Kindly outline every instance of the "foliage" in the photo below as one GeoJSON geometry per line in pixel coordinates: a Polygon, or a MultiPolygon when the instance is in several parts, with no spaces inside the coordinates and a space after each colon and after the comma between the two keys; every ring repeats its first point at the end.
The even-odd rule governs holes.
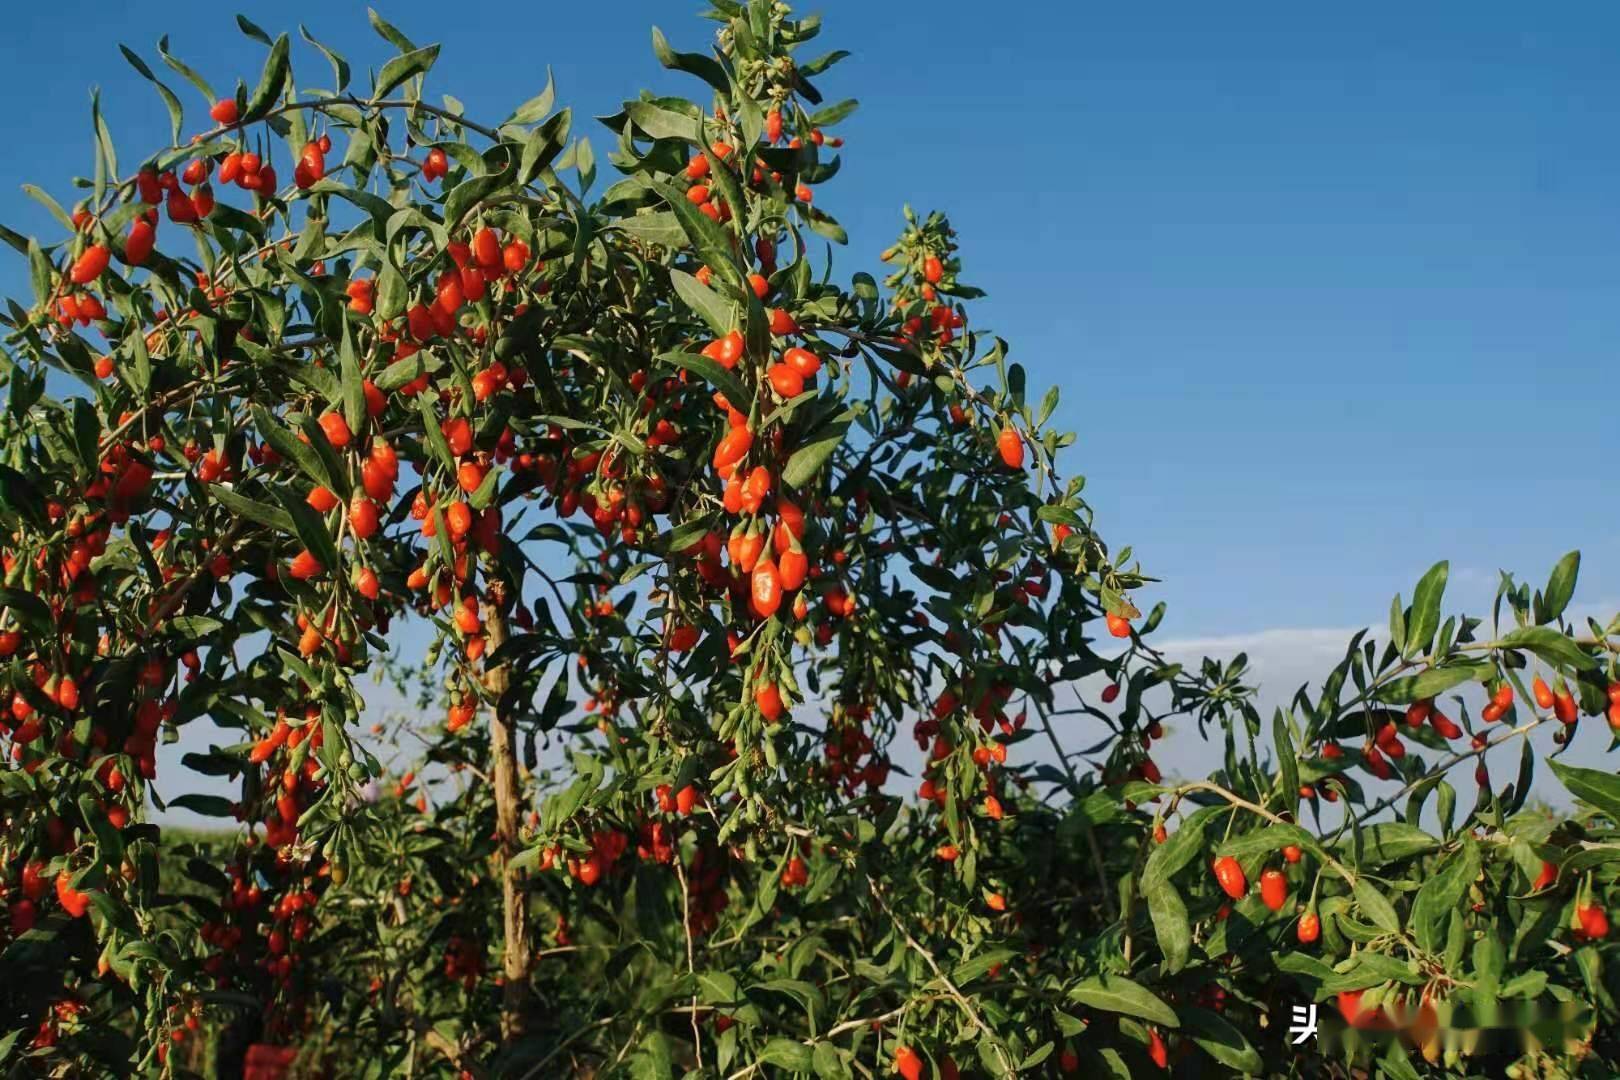
{"type": "Polygon", "coordinates": [[[955,236],[943,214],[908,214],[885,276],[834,281],[829,245],[845,235],[821,202],[854,100],[827,104],[815,84],[845,53],[803,58],[820,25],[774,3],[712,0],[713,51],[680,53],[654,30],[657,59],[707,84],[708,104],[644,94],[604,120],[612,184],[549,87],[494,126],[423,96],[437,54],[372,14],[392,50],[363,91],[349,62],[303,34],[330,66],[330,85],[300,89],[289,41],[238,20],[268,51],[260,78],[223,98],[162,44],[159,57],[209,103],[201,130],[144,58],[124,51],[171,111],[175,143],[123,171],[97,109],[94,174],[76,205],[51,244],[0,232],[29,264],[35,296],[5,315],[0,631],[8,767],[0,773],[0,877],[10,917],[0,961],[0,1065],[15,1075],[236,1075],[249,1042],[296,1046],[295,1073],[359,1075],[1150,1075],[1156,1067],[1313,1077],[1377,1061],[1389,1076],[1614,1073],[1607,909],[1615,887],[1620,778],[1552,762],[1559,779],[1592,809],[1567,820],[1527,809],[1535,727],[1619,712],[1615,623],[1571,625],[1576,555],[1536,593],[1505,576],[1490,623],[1445,613],[1445,563],[1394,604],[1386,637],[1359,633],[1319,689],[1263,721],[1242,658],[1185,669],[1148,644],[1163,615],[1130,599],[1150,578],[1098,532],[1080,480],[1060,476],[1055,390],[1036,400],[1003,341],[973,324],[955,236]],[[187,770],[240,784],[235,800],[185,792],[165,804],[239,823],[230,833],[184,836],[147,818],[186,777],[157,777],[155,745],[206,716],[237,741],[185,756],[187,770]],[[1207,780],[1166,781],[1149,749],[1176,717],[1224,737],[1224,759],[1207,780]],[[1500,790],[1480,763],[1475,806],[1460,815],[1447,770],[1513,741],[1525,746],[1520,773],[1500,790]],[[1520,1004],[1579,1006],[1569,1029],[1536,1042],[1478,1032],[1520,1004]],[[425,709],[361,731],[363,672],[386,669],[425,709]],[[1346,1020],[1298,1047],[1283,1034],[1293,1005],[1333,999],[1346,1020]],[[915,800],[897,797],[892,740],[913,737],[928,759],[915,800]],[[433,627],[422,670],[388,652],[392,627],[413,618],[433,627]],[[1083,717],[1105,736],[1077,752],[1059,739],[1083,717]]]}

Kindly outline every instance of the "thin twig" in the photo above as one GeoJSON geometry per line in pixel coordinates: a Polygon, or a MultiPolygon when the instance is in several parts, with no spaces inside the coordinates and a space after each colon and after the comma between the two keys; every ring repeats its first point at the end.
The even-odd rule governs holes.
{"type": "Polygon", "coordinates": [[[1004,1075],[1009,1077],[1016,1076],[1016,1071],[1008,1052],[977,1011],[942,969],[931,953],[912,936],[884,899],[875,880],[867,874],[868,887],[879,907],[913,950],[921,956],[947,993],[968,1019],[991,1043],[1004,1068],[1004,1075]]]}

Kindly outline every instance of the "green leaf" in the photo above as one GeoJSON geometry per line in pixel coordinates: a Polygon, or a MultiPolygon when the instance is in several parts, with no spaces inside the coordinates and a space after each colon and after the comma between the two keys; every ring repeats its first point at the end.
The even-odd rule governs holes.
{"type": "Polygon", "coordinates": [[[1424,980],[1422,976],[1411,971],[1406,963],[1391,956],[1370,950],[1362,950],[1356,954],[1344,971],[1335,971],[1325,982],[1323,989],[1333,992],[1363,988],[1391,981],[1420,986],[1424,980]]]}
{"type": "Polygon", "coordinates": [[[811,114],[809,118],[814,127],[829,127],[845,119],[857,110],[859,102],[855,99],[846,99],[811,114]]]}
{"type": "Polygon", "coordinates": [[[170,88],[155,76],[152,70],[141,57],[125,45],[119,44],[120,51],[135,70],[154,85],[163,101],[169,114],[171,122],[171,140],[178,146],[183,126],[183,108],[178,98],[170,88]]]}
{"type": "Polygon", "coordinates": [[[441,429],[434,405],[427,394],[417,396],[418,407],[422,418],[424,436],[429,447],[433,454],[447,470],[453,471],[456,467],[456,460],[441,429]]]}
{"type": "Polygon", "coordinates": [[[693,134],[701,113],[689,102],[681,102],[683,109],[670,108],[662,104],[646,101],[626,102],[625,111],[634,125],[652,139],[678,139],[695,145],[693,134]]]}
{"type": "Polygon", "coordinates": [[[46,506],[44,497],[35,484],[22,473],[4,464],[0,464],[0,508],[20,517],[25,517],[37,525],[44,520],[46,506]]]}
{"type": "Polygon", "coordinates": [[[342,461],[320,427],[314,414],[304,414],[300,419],[300,427],[303,437],[300,441],[312,449],[324,468],[325,473],[330,479],[328,486],[342,499],[346,501],[351,490],[349,475],[342,461]]]}
{"type": "Polygon", "coordinates": [[[381,235],[395,208],[379,196],[352,188],[337,182],[330,177],[326,177],[312,185],[309,190],[313,194],[334,194],[366,212],[376,224],[381,235]]]}
{"type": "Polygon", "coordinates": [[[654,181],[652,186],[666,202],[681,224],[698,256],[713,272],[735,288],[741,288],[743,283],[742,275],[732,255],[730,235],[725,228],[702,213],[684,195],[665,183],[654,181]]]}
{"type": "Polygon", "coordinates": [[[951,981],[960,988],[984,976],[993,968],[1003,964],[1018,954],[1015,950],[1002,948],[990,950],[960,964],[953,969],[950,974],[951,981]]]}
{"type": "Polygon", "coordinates": [[[1380,701],[1395,704],[1403,704],[1434,697],[1464,683],[1484,680],[1494,673],[1494,666],[1488,663],[1470,663],[1433,668],[1416,675],[1393,680],[1380,687],[1374,696],[1380,701]]]}
{"type": "Polygon", "coordinates": [[[401,272],[391,262],[384,264],[377,275],[376,284],[376,315],[383,320],[390,320],[404,313],[407,295],[407,285],[401,272]]]}
{"type": "Polygon", "coordinates": [[[454,230],[475,207],[498,191],[511,185],[514,178],[509,163],[500,169],[483,175],[469,177],[452,189],[446,197],[443,210],[444,222],[447,229],[454,230]]]}
{"type": "Polygon", "coordinates": [[[341,403],[345,420],[352,432],[359,432],[363,430],[367,417],[367,411],[363,380],[355,347],[352,323],[345,316],[343,323],[340,350],[341,403]]]}
{"type": "Polygon", "coordinates": [[[1243,859],[1256,854],[1278,852],[1282,847],[1292,844],[1319,856],[1326,853],[1317,837],[1299,826],[1285,823],[1275,823],[1254,829],[1223,841],[1216,849],[1220,855],[1243,859]]]}
{"type": "Polygon", "coordinates": [[[316,483],[338,490],[321,457],[312,447],[301,440],[288,428],[260,405],[253,405],[251,411],[255,426],[268,444],[284,459],[293,463],[316,483]]]}
{"type": "Polygon", "coordinates": [[[596,176],[595,157],[593,148],[588,138],[581,137],[574,146],[574,167],[579,177],[580,191],[582,195],[590,189],[596,176]]]}
{"type": "Polygon", "coordinates": [[[802,76],[812,77],[823,72],[838,62],[852,55],[848,50],[835,50],[815,59],[797,65],[798,73],[802,76]]]}
{"type": "Polygon", "coordinates": [[[545,89],[516,109],[505,123],[512,124],[525,125],[539,121],[551,112],[555,99],[555,93],[552,72],[548,66],[545,89]]]}
{"type": "Polygon", "coordinates": [[[300,33],[304,40],[313,46],[325,56],[333,68],[334,80],[334,90],[340,93],[347,88],[351,76],[350,65],[344,57],[313,37],[305,26],[300,24],[300,33]]]}
{"type": "Polygon", "coordinates": [[[72,428],[75,448],[80,459],[88,469],[93,470],[99,465],[99,447],[100,425],[96,415],[94,406],[88,401],[83,399],[75,399],[72,404],[72,428]]]}
{"type": "Polygon", "coordinates": [[[1470,884],[1479,874],[1481,862],[1477,843],[1466,837],[1461,847],[1440,862],[1419,890],[1413,904],[1411,922],[1420,946],[1435,952],[1443,946],[1443,936],[1447,918],[1470,884]]]}
{"type": "Polygon", "coordinates": [[[1410,657],[1427,649],[1430,645],[1439,626],[1441,604],[1449,572],[1449,562],[1442,561],[1437,563],[1426,572],[1420,580],[1414,593],[1410,620],[1403,655],[1410,657]]]}
{"type": "Polygon", "coordinates": [[[417,48],[412,41],[396,28],[385,20],[373,9],[368,6],[367,11],[370,24],[377,33],[402,53],[413,52],[417,48]]]}
{"type": "Polygon", "coordinates": [[[239,28],[246,36],[261,43],[266,46],[271,46],[272,42],[267,32],[248,19],[245,15],[237,14],[236,21],[239,28]]]}
{"type": "Polygon", "coordinates": [[[815,1044],[813,1051],[813,1066],[816,1076],[824,1080],[841,1080],[852,1075],[850,1068],[840,1050],[832,1042],[822,1041],[815,1044]]]}
{"type": "Polygon", "coordinates": [[[1190,952],[1191,932],[1186,907],[1174,885],[1167,880],[1144,881],[1142,887],[1160,951],[1163,957],[1162,968],[1166,974],[1174,974],[1185,966],[1190,952]]]}
{"type": "Polygon", "coordinates": [[[1259,1053],[1238,1028],[1219,1014],[1203,1008],[1185,1007],[1181,1012],[1185,1033],[1203,1050],[1219,1063],[1241,1073],[1258,1074],[1264,1072],[1264,1061],[1259,1053]]]}
{"type": "Polygon", "coordinates": [[[652,211],[621,218],[614,223],[614,227],[646,243],[668,248],[679,248],[686,239],[686,234],[677,217],[671,211],[652,211]]]}
{"type": "Polygon", "coordinates": [[[1369,879],[1361,877],[1356,880],[1353,890],[1353,894],[1360,911],[1369,921],[1389,933],[1400,933],[1402,925],[1400,918],[1391,903],[1369,879]]]}
{"type": "Polygon", "coordinates": [[[1278,759],[1279,779],[1282,786],[1282,805],[1290,814],[1297,813],[1300,795],[1300,788],[1297,758],[1286,716],[1280,708],[1275,710],[1273,723],[1275,747],[1278,759]]]}
{"type": "Polygon", "coordinates": [[[34,184],[25,183],[20,186],[23,191],[47,209],[58,222],[70,233],[77,232],[77,228],[74,224],[71,217],[52,196],[34,184]]]}
{"type": "Polygon", "coordinates": [[[723,95],[730,90],[729,78],[724,67],[715,59],[701,54],[676,52],[671,47],[661,30],[655,26],[652,30],[652,42],[655,55],[665,68],[682,71],[698,76],[723,95]]]}
{"type": "Polygon", "coordinates": [[[14,617],[27,624],[39,632],[50,633],[56,622],[49,606],[34,593],[0,586],[0,608],[10,608],[14,617]]]}
{"type": "Polygon", "coordinates": [[[1608,772],[1568,765],[1550,758],[1546,763],[1571,794],[1599,810],[1613,822],[1620,823],[1620,777],[1608,772]]]}
{"type": "Polygon", "coordinates": [[[210,105],[219,98],[209,82],[188,65],[172,55],[168,50],[168,38],[166,34],[158,40],[158,51],[165,64],[192,84],[204,97],[210,105]]]}
{"type": "Polygon", "coordinates": [[[374,383],[378,389],[385,392],[392,392],[416,379],[426,371],[434,370],[424,362],[429,358],[427,354],[419,352],[408,357],[391,362],[375,375],[374,383]]]}
{"type": "Polygon", "coordinates": [[[1542,606],[1537,622],[1553,622],[1562,615],[1573,595],[1580,566],[1580,552],[1576,550],[1568,553],[1562,557],[1553,570],[1543,595],[1542,606]]]}
{"type": "MultiPolygon", "coordinates": [[[[716,336],[721,336],[738,327],[735,308],[733,304],[686,272],[672,268],[669,273],[674,290],[684,303],[703,319],[716,336]]],[[[747,398],[738,398],[739,402],[747,398]]]]}
{"type": "Polygon", "coordinates": [[[562,149],[571,125],[571,111],[565,108],[529,134],[523,141],[518,170],[518,183],[526,185],[531,183],[562,149]]]}
{"type": "Polygon", "coordinates": [[[793,1039],[778,1037],[768,1042],[757,1057],[757,1063],[777,1066],[793,1072],[808,1072],[814,1067],[813,1049],[793,1039]]]}
{"type": "Polygon", "coordinates": [[[1177,829],[1169,834],[1164,844],[1156,845],[1146,861],[1142,877],[1144,889],[1156,881],[1167,881],[1200,854],[1203,848],[1204,833],[1208,823],[1222,811],[1216,807],[1205,807],[1188,816],[1177,829]]]}
{"type": "Polygon", "coordinates": [[[179,640],[197,640],[210,635],[223,628],[225,624],[222,620],[210,616],[196,615],[179,615],[171,618],[166,625],[173,637],[179,640]]]}
{"type": "Polygon", "coordinates": [[[1180,1027],[1180,1020],[1176,1012],[1140,984],[1120,975],[1099,975],[1080,982],[1067,993],[1069,998],[1089,1007],[1141,1018],[1171,1028],[1180,1027]]]}
{"type": "Polygon", "coordinates": [[[1550,627],[1533,626],[1516,628],[1498,640],[1506,647],[1527,649],[1547,663],[1561,669],[1586,671],[1598,667],[1598,662],[1578,646],[1566,635],[1550,627]]]}
{"type": "Polygon", "coordinates": [[[197,814],[214,817],[231,817],[233,813],[232,801],[220,796],[197,793],[187,793],[170,800],[167,807],[189,810],[197,814]]]}
{"type": "Polygon", "coordinates": [[[819,473],[829,458],[842,442],[856,415],[855,410],[847,410],[815,432],[792,453],[782,471],[782,482],[789,487],[802,488],[809,484],[819,473]]]}
{"type": "Polygon", "coordinates": [[[298,539],[328,575],[335,575],[341,567],[341,560],[333,539],[322,517],[288,488],[277,488],[276,496],[291,518],[298,539]]]}
{"type": "Polygon", "coordinates": [[[277,37],[268,56],[258,84],[249,98],[241,117],[243,124],[262,117],[280,96],[290,76],[289,52],[290,46],[288,35],[282,34],[277,37]]]}
{"type": "Polygon", "coordinates": [[[847,231],[829,214],[814,205],[799,204],[798,210],[815,233],[835,243],[842,245],[848,242],[847,231]]]}
{"type": "MultiPolygon", "coordinates": [[[[1360,837],[1363,856],[1379,866],[1436,850],[1439,846],[1439,839],[1405,822],[1384,822],[1361,830],[1360,837]]],[[[1355,837],[1346,836],[1339,842],[1340,851],[1354,851],[1355,837]]]]}
{"type": "Polygon", "coordinates": [[[377,75],[371,101],[378,101],[412,77],[424,74],[432,67],[440,51],[440,45],[436,44],[410,51],[389,60],[377,75]]]}
{"type": "Polygon", "coordinates": [[[1548,981],[1547,972],[1538,970],[1524,971],[1502,985],[1499,993],[1502,998],[1521,997],[1532,1000],[1540,997],[1545,993],[1548,981]]]}

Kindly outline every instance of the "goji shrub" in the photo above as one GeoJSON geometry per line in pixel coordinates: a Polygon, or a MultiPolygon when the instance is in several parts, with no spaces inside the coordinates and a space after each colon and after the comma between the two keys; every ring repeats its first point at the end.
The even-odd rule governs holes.
{"type": "Polygon", "coordinates": [[[1060,474],[1055,391],[1032,395],[1006,343],[977,324],[959,241],[944,214],[907,215],[880,274],[836,275],[827,252],[846,235],[827,209],[854,100],[826,103],[817,84],[846,53],[806,54],[821,25],[766,0],[711,0],[712,48],[680,53],[654,30],[656,58],[702,83],[702,101],[642,94],[605,119],[603,160],[547,89],[494,123],[424,89],[439,53],[372,15],[390,50],[363,91],[349,62],[305,33],[323,88],[300,88],[289,39],[238,21],[268,52],[256,84],[221,93],[162,45],[161,62],[207,103],[200,123],[143,57],[123,50],[170,110],[173,145],[122,164],[97,108],[94,173],[48,243],[0,231],[29,265],[34,297],[7,304],[0,434],[0,707],[1,1063],[10,1075],[933,1076],[1096,1075],[1613,1075],[1620,1064],[1607,914],[1620,857],[1620,780],[1607,771],[1548,763],[1588,808],[1565,818],[1527,805],[1537,727],[1620,720],[1620,623],[1570,620],[1579,556],[1566,556],[1540,591],[1504,577],[1490,621],[1445,614],[1442,562],[1315,686],[1263,720],[1242,659],[1183,666],[1150,644],[1164,609],[1138,610],[1145,572],[1099,531],[1079,478],[1060,474]],[[1206,779],[1164,778],[1150,752],[1172,722],[1207,734],[1220,760],[1206,779]],[[157,746],[206,718],[227,737],[159,775],[157,746]],[[379,719],[362,690],[368,673],[391,679],[409,709],[379,719]],[[182,834],[153,814],[172,807],[220,819],[216,833],[182,834]],[[1512,782],[1498,785],[1485,760],[1501,744],[1524,748],[1512,782]],[[1326,1004],[1315,1039],[1286,1035],[1294,1006],[1326,1004]],[[390,648],[408,626],[428,629],[425,656],[390,648]],[[908,777],[890,754],[914,739],[925,765],[908,777]],[[1448,779],[1476,764],[1470,810],[1448,779]],[[197,775],[229,781],[234,798],[193,791],[197,775]]]}

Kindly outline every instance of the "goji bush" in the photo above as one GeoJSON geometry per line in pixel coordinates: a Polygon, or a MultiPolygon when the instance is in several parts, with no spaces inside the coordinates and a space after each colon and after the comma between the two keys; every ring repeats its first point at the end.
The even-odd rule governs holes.
{"type": "Polygon", "coordinates": [[[1326,675],[1265,720],[1241,658],[1183,666],[1149,643],[1165,612],[1132,601],[1152,579],[1099,531],[1079,478],[1061,475],[1056,391],[1032,395],[1006,343],[976,324],[958,239],[944,214],[907,215],[881,273],[836,277],[829,251],[846,235],[825,207],[853,99],[827,104],[816,84],[846,53],[804,56],[820,25],[767,0],[711,0],[712,48],[680,53],[655,29],[656,58],[703,83],[703,102],[642,94],[605,119],[611,186],[549,87],[495,124],[423,89],[439,53],[372,15],[391,51],[362,90],[348,61],[305,33],[319,88],[294,75],[290,40],[237,20],[269,53],[254,86],[221,93],[161,44],[161,63],[202,94],[208,119],[196,123],[146,59],[123,50],[170,111],[173,145],[122,164],[98,107],[91,176],[47,243],[0,231],[28,264],[34,296],[3,314],[0,645],[0,819],[0,1061],[9,1076],[940,1076],[1226,1074],[1612,1076],[1620,1067],[1608,916],[1620,860],[1620,777],[1546,761],[1586,809],[1565,817],[1525,803],[1540,761],[1531,732],[1620,719],[1620,623],[1570,620],[1579,556],[1566,556],[1540,591],[1504,575],[1489,621],[1446,613],[1442,562],[1326,675]],[[1203,733],[1219,758],[1207,779],[1164,778],[1149,751],[1171,723],[1203,733]],[[156,748],[206,717],[227,739],[159,774],[156,748]],[[401,712],[366,707],[365,675],[392,681],[401,712]],[[216,832],[179,833],[155,809],[218,817],[216,832]],[[1314,1038],[1289,1037],[1294,1007],[1326,1003],[1314,1038]],[[915,740],[925,766],[909,777],[890,759],[895,740],[915,740]],[[400,627],[427,628],[425,656],[390,647],[400,627]],[[1511,783],[1497,785],[1486,756],[1521,754],[1511,783]],[[234,799],[195,791],[197,775],[230,782],[234,799]],[[1449,781],[1476,765],[1470,810],[1449,781]]]}

